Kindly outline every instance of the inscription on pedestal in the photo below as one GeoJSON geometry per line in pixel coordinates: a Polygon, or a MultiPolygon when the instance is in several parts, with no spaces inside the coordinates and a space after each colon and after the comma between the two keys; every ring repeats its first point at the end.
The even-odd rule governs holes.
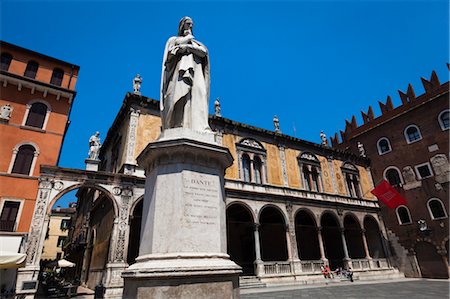
{"type": "Polygon", "coordinates": [[[219,209],[218,205],[219,189],[217,178],[213,176],[185,171],[187,172],[183,172],[183,192],[184,204],[183,211],[184,219],[183,224],[189,226],[194,225],[203,225],[208,226],[213,225],[217,225],[219,220],[219,209]]]}

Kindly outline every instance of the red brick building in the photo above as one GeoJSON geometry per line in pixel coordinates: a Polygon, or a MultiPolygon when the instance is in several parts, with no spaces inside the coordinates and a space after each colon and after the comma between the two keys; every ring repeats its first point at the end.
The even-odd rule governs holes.
{"type": "Polygon", "coordinates": [[[340,131],[341,142],[337,133],[331,140],[334,148],[359,152],[358,143],[363,145],[365,153],[371,160],[371,169],[375,186],[385,178],[406,200],[408,204],[391,210],[381,203],[382,211],[386,225],[389,229],[391,249],[397,258],[398,266],[409,276],[418,276],[436,278],[448,278],[449,228],[448,224],[449,194],[449,166],[448,162],[449,146],[449,82],[441,83],[433,70],[430,80],[422,78],[425,93],[416,96],[413,87],[409,85],[406,93],[399,91],[402,104],[394,109],[390,96],[385,103],[379,103],[382,115],[375,118],[372,106],[367,113],[362,112],[363,124],[358,126],[354,115],[351,121],[346,121],[345,131],[340,131]]]}
{"type": "Polygon", "coordinates": [[[33,214],[39,182],[38,180],[40,165],[57,165],[63,141],[68,127],[70,111],[76,94],[75,87],[78,75],[79,67],[73,64],[26,49],[0,40],[1,59],[0,78],[0,135],[2,139],[0,146],[1,157],[0,162],[0,231],[17,232],[28,232],[33,214]]]}

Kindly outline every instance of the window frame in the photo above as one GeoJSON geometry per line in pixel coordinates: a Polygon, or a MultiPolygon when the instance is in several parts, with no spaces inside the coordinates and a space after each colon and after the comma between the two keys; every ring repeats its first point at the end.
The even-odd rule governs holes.
{"type": "Polygon", "coordinates": [[[412,220],[411,214],[407,206],[403,205],[401,205],[397,207],[395,211],[397,216],[397,218],[399,225],[409,225],[413,223],[413,218],[412,220]],[[405,208],[407,212],[409,219],[410,222],[406,223],[402,223],[401,220],[398,210],[401,208],[405,208]]]}
{"type": "Polygon", "coordinates": [[[433,177],[434,175],[430,162],[424,162],[426,163],[419,164],[414,166],[414,167],[416,174],[417,178],[421,180],[433,177]],[[428,166],[429,172],[430,170],[430,175],[425,177],[423,177],[421,176],[419,171],[418,168],[423,166],[428,166]]]}
{"type": "Polygon", "coordinates": [[[40,99],[36,99],[29,102],[28,103],[26,106],[26,110],[24,114],[24,117],[22,121],[22,126],[28,128],[32,128],[36,129],[43,130],[45,131],[47,126],[51,111],[51,107],[49,103],[46,101],[40,99]],[[26,125],[31,108],[34,103],[41,103],[47,106],[47,109],[43,124],[41,128],[30,126],[26,125]]]}
{"type": "Polygon", "coordinates": [[[52,72],[52,74],[50,80],[50,84],[55,86],[59,86],[62,87],[65,71],[60,68],[54,68],[52,72]],[[56,84],[52,82],[56,78],[55,74],[57,73],[61,73],[62,75],[60,84],[56,84]]]}
{"type": "Polygon", "coordinates": [[[39,69],[39,63],[37,61],[31,60],[29,61],[28,62],[26,68],[24,72],[24,77],[32,79],[36,79],[37,74],[39,69]],[[35,76],[27,76],[27,71],[29,71],[29,66],[33,64],[34,65],[36,65],[36,69],[34,75],[35,76]]]}
{"type": "Polygon", "coordinates": [[[430,216],[432,220],[439,220],[448,218],[448,215],[445,206],[441,200],[439,198],[433,197],[434,198],[430,198],[427,202],[427,208],[429,212],[430,216]],[[435,200],[439,202],[445,215],[444,217],[434,217],[430,206],[430,202],[432,201],[435,200]]]}
{"type": "Polygon", "coordinates": [[[392,151],[392,147],[390,143],[390,140],[386,137],[382,137],[378,139],[377,143],[377,147],[378,153],[379,155],[383,155],[388,153],[392,151]],[[382,140],[386,140],[388,144],[389,148],[390,149],[384,152],[381,151],[380,143],[382,140]]]}
{"type": "Polygon", "coordinates": [[[18,144],[14,147],[12,151],[12,155],[9,167],[7,172],[8,174],[17,175],[33,176],[35,167],[36,165],[37,159],[40,153],[39,147],[34,143],[32,142],[23,142],[18,144]],[[34,156],[31,165],[30,170],[28,175],[24,174],[13,173],[12,171],[20,148],[20,147],[24,145],[30,145],[34,147],[35,151],[34,152],[34,156]]]}
{"type": "Polygon", "coordinates": [[[58,236],[57,244],[56,244],[57,246],[55,247],[59,248],[63,248],[65,241],[67,240],[67,236],[58,236]],[[62,244],[60,244],[60,240],[62,240],[62,244]]]}
{"type": "MultiPolygon", "coordinates": [[[[9,56],[9,60],[8,67],[4,70],[0,68],[0,70],[4,71],[9,72],[9,69],[11,65],[12,59],[13,61],[13,55],[7,52],[3,52],[2,54],[1,52],[0,59],[3,57],[9,56]]],[[[0,62],[1,64],[1,60],[0,62]]]]}
{"type": "Polygon", "coordinates": [[[238,160],[238,175],[240,180],[247,183],[251,183],[259,185],[267,184],[268,180],[267,175],[267,155],[266,150],[260,142],[253,138],[245,137],[240,140],[236,145],[236,149],[238,160]],[[250,181],[245,180],[244,175],[243,158],[246,154],[249,158],[250,181]],[[254,162],[256,157],[258,157],[260,162],[260,176],[261,182],[259,183],[256,181],[255,168],[254,162]]]}
{"type": "Polygon", "coordinates": [[[438,116],[438,122],[442,131],[445,131],[450,129],[450,124],[449,127],[445,127],[441,118],[445,112],[450,113],[450,110],[448,109],[444,109],[446,110],[441,111],[438,116]]]}
{"type": "Polygon", "coordinates": [[[388,179],[387,176],[387,172],[392,169],[396,170],[399,175],[400,181],[400,186],[401,188],[404,184],[404,180],[402,174],[402,172],[395,166],[390,166],[386,167],[383,173],[383,178],[390,184],[391,184],[388,179]]]}
{"type": "Polygon", "coordinates": [[[310,152],[306,151],[301,153],[297,158],[300,174],[301,183],[303,190],[313,192],[324,193],[324,188],[322,176],[322,171],[320,161],[315,154],[310,152]],[[308,170],[311,181],[306,177],[304,169],[305,167],[310,168],[308,170]],[[314,179],[314,172],[316,175],[316,182],[314,179]]]}
{"type": "Polygon", "coordinates": [[[342,164],[341,169],[341,170],[345,185],[348,196],[354,198],[363,198],[363,195],[361,183],[359,171],[357,167],[352,163],[347,161],[342,164]],[[348,175],[356,176],[357,186],[354,185],[354,180],[348,181],[347,178],[348,175]],[[352,195],[352,190],[349,189],[349,183],[353,185],[354,190],[357,194],[352,195]]]}
{"type": "Polygon", "coordinates": [[[0,198],[0,216],[3,212],[3,207],[4,209],[5,202],[9,201],[14,202],[19,202],[19,206],[18,211],[16,217],[15,223],[13,228],[13,232],[16,232],[20,221],[23,209],[25,199],[14,198],[4,197],[5,198],[0,198]]]}
{"type": "Polygon", "coordinates": [[[406,140],[407,144],[411,144],[419,141],[423,139],[423,137],[421,133],[420,129],[417,125],[413,124],[409,125],[404,129],[404,136],[406,140]],[[408,136],[407,131],[410,128],[415,128],[417,131],[419,135],[419,138],[415,140],[411,141],[410,140],[408,136]]]}

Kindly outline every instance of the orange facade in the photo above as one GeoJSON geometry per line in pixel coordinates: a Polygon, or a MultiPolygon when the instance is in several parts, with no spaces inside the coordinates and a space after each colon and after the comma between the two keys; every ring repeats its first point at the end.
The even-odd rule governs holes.
{"type": "Polygon", "coordinates": [[[28,232],[34,209],[38,188],[38,180],[40,165],[57,165],[68,122],[71,105],[76,94],[74,90],[78,75],[79,67],[75,65],[32,51],[7,43],[1,42],[2,63],[0,73],[0,107],[2,112],[0,120],[0,135],[2,139],[0,146],[0,203],[1,225],[0,230],[23,232],[28,232]],[[18,165],[23,157],[22,149],[24,145],[34,150],[33,156],[23,162],[25,166],[19,167],[18,165]],[[30,61],[37,63],[38,67],[32,75],[25,76],[27,67],[30,61]],[[62,70],[62,77],[59,84],[51,81],[55,69],[62,70]],[[29,120],[34,117],[41,121],[39,126],[29,120]],[[46,108],[44,112],[38,110],[39,106],[46,108]]]}

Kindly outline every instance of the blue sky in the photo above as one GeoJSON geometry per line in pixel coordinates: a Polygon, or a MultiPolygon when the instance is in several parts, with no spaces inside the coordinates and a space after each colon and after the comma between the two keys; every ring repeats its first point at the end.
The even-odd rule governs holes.
{"type": "Polygon", "coordinates": [[[420,77],[428,78],[435,69],[442,83],[448,80],[449,44],[449,9],[447,1],[205,1],[198,2],[184,1],[14,1],[2,0],[0,5],[1,17],[1,39],[81,66],[77,87],[78,94],[74,102],[70,125],[59,164],[64,167],[84,168],[84,160],[87,156],[89,136],[98,130],[103,140],[119,109],[126,92],[132,90],[132,79],[138,72],[143,77],[142,94],[158,100],[163,51],[166,40],[177,33],[178,22],[186,14],[194,19],[194,36],[208,47],[211,61],[211,103],[220,96],[223,117],[268,129],[273,129],[272,119],[275,113],[279,116],[282,133],[320,143],[319,133],[322,129],[329,137],[345,127],[345,120],[356,114],[358,123],[362,123],[360,112],[372,105],[376,115],[380,114],[377,101],[391,95],[396,107],[400,102],[397,89],[406,91],[408,83],[412,83],[417,95],[423,92],[420,77]]]}

